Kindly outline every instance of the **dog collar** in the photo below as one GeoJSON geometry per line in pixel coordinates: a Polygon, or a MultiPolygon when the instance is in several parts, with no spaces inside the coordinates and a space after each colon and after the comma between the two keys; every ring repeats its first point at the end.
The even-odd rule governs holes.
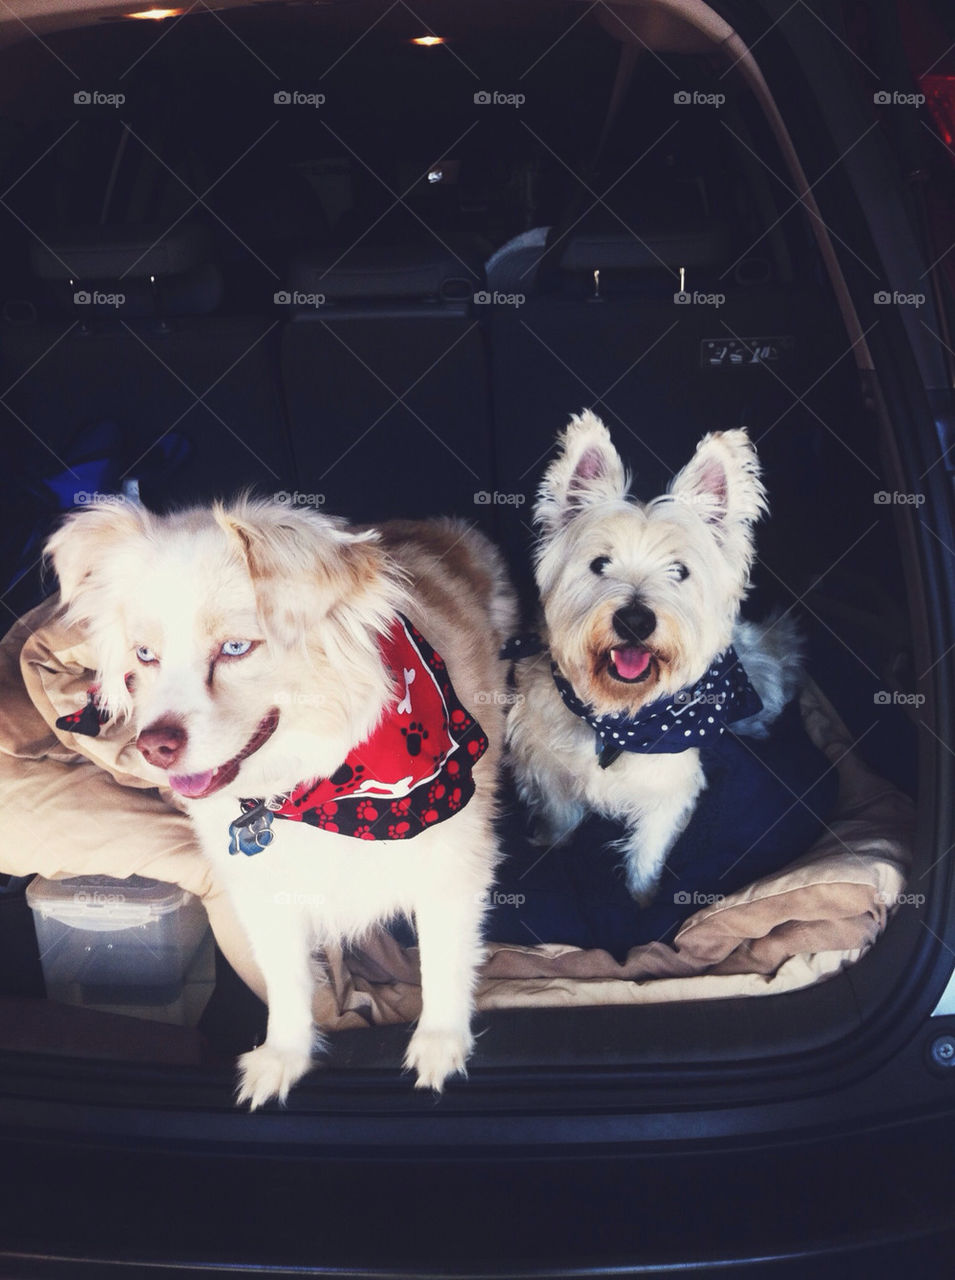
{"type": "Polygon", "coordinates": [[[328,832],[366,840],[404,840],[452,816],[467,804],[474,794],[473,765],[486,753],[488,742],[480,725],[459,702],[443,661],[407,619],[398,615],[387,638],[380,644],[381,657],[394,676],[395,692],[391,705],[367,741],[352,750],[331,777],[301,783],[287,795],[264,800],[242,799],[242,813],[230,826],[230,853],[258,854],[272,842],[274,817],[302,822],[328,832]]]}
{"type": "Polygon", "coordinates": [[[595,748],[600,766],[605,769],[624,752],[655,754],[676,754],[692,748],[710,751],[729,725],[756,714],[762,709],[762,702],[747,676],[733,645],[718,655],[699,681],[668,698],[662,698],[646,705],[633,717],[620,713],[596,714],[593,708],[581,700],[553,661],[551,665],[555,684],[566,707],[591,726],[596,734],[595,748]]]}

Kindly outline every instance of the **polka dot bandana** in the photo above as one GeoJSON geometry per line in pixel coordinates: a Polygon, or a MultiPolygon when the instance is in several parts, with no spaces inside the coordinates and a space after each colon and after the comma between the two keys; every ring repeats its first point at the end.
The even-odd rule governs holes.
{"type": "Polygon", "coordinates": [[[717,657],[699,681],[669,698],[662,698],[648,704],[633,717],[621,713],[597,715],[592,707],[582,702],[553,662],[552,671],[556,686],[569,710],[589,723],[596,735],[596,749],[602,767],[607,767],[623,752],[676,754],[693,747],[703,751],[712,750],[729,725],[758,713],[762,708],[762,702],[749,680],[734,648],[730,646],[717,657]]]}

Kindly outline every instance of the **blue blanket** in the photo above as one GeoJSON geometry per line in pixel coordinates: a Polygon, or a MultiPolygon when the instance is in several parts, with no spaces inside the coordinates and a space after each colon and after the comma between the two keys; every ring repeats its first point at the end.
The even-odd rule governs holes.
{"type": "Polygon", "coordinates": [[[588,818],[567,842],[548,851],[530,843],[527,819],[511,789],[501,832],[503,854],[485,934],[489,941],[532,945],[545,941],[606,950],[621,961],[632,947],[655,940],[672,941],[681,923],[702,907],[786,866],[807,850],[822,831],[836,802],[837,774],[806,734],[795,702],[783,712],[768,739],[737,738],[727,731],[718,754],[707,766],[708,784],[689,824],[671,852],[656,900],[641,910],[629,896],[620,868],[621,856],[606,846],[623,834],[623,825],[595,817],[588,818]]]}

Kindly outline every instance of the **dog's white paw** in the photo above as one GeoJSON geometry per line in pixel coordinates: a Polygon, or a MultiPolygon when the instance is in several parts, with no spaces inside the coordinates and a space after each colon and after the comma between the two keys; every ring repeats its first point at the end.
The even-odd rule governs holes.
{"type": "Polygon", "coordinates": [[[415,1087],[441,1092],[447,1079],[456,1074],[466,1075],[466,1063],[473,1044],[473,1039],[470,1034],[424,1029],[419,1028],[412,1037],[404,1061],[405,1068],[415,1070],[417,1074],[415,1087]]]}
{"type": "Polygon", "coordinates": [[[312,1064],[311,1055],[297,1050],[279,1049],[266,1043],[240,1056],[238,1061],[239,1073],[236,1101],[239,1106],[248,1102],[250,1112],[275,1097],[282,1105],[286,1102],[289,1090],[309,1069],[312,1064]]]}
{"type": "Polygon", "coordinates": [[[662,878],[658,875],[640,873],[630,864],[627,868],[626,877],[627,889],[634,900],[642,909],[650,906],[657,896],[662,878]]]}

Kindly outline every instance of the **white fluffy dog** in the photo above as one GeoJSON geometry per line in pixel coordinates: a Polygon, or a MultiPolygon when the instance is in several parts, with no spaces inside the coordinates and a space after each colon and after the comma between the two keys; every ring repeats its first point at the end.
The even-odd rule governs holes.
{"type": "Polygon", "coordinates": [[[604,425],[589,410],[573,418],[559,441],[559,453],[543,477],[534,514],[541,533],[536,555],[536,577],[543,609],[542,652],[516,663],[518,697],[507,722],[520,793],[538,814],[538,840],[554,845],[572,832],[590,810],[624,821],[628,833],[620,843],[629,891],[644,906],[656,896],[667,855],[690,819],[706,780],[705,761],[726,727],[760,737],[797,690],[801,667],[798,636],[786,618],[757,625],[739,620],[754,553],[752,525],[767,510],[756,452],[743,429],[708,434],[665,494],[644,505],[628,495],[630,479],[604,425]]]}
{"type": "Polygon", "coordinates": [[[131,504],[103,505],[70,515],[48,545],[69,620],[82,625],[99,660],[98,686],[88,711],[129,724],[129,757],[141,756],[137,773],[170,790],[192,820],[203,850],[222,874],[267,986],[267,1040],[240,1059],[239,1099],[254,1108],[272,1098],[284,1100],[320,1048],[312,1021],[312,951],[331,941],[352,940],[399,913],[414,918],[419,938],[423,1009],[405,1058],[420,1086],[440,1090],[448,1076],[464,1071],[471,1044],[472,989],[482,949],[481,922],[497,859],[493,824],[498,764],[503,735],[500,642],[513,624],[514,604],[497,552],[481,535],[451,521],[402,523],[356,532],[339,520],[266,501],[245,500],[161,516],[131,504]]]}

